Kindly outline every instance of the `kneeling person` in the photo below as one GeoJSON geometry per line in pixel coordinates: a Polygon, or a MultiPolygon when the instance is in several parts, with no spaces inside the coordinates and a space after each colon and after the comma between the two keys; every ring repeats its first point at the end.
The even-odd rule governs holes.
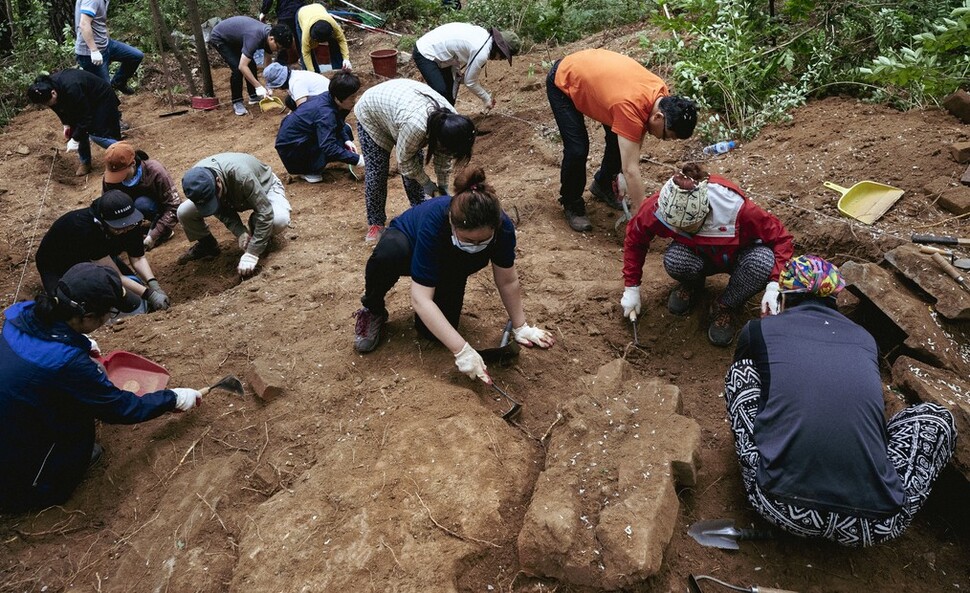
{"type": "Polygon", "coordinates": [[[329,162],[341,162],[360,167],[364,166],[364,160],[355,147],[351,127],[344,122],[354,105],[361,83],[355,75],[341,71],[335,75],[329,86],[329,91],[311,98],[298,110],[285,117],[280,127],[275,145],[281,161],[289,173],[302,176],[310,183],[322,182],[322,172],[329,162]]]}
{"type": "Polygon", "coordinates": [[[287,91],[287,96],[284,103],[289,110],[294,111],[311,97],[319,95],[329,90],[330,80],[321,74],[304,70],[292,70],[287,66],[278,62],[274,62],[264,68],[263,74],[267,88],[273,90],[278,88],[287,91]]]}
{"type": "Polygon", "coordinates": [[[268,166],[251,155],[243,153],[220,153],[201,160],[183,176],[182,184],[187,200],[178,207],[178,218],[189,240],[196,243],[179,259],[179,263],[217,255],[220,250],[205,221],[205,217],[214,215],[234,234],[243,253],[236,269],[243,278],[252,275],[260,257],[267,248],[272,237],[289,226],[291,207],[285,195],[283,184],[268,166]],[[242,222],[239,212],[253,210],[248,220],[248,226],[242,222]]]}

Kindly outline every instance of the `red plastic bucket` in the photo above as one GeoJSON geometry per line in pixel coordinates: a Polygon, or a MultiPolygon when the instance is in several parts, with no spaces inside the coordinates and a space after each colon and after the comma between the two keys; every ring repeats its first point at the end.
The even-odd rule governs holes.
{"type": "Polygon", "coordinates": [[[219,104],[219,99],[215,97],[209,97],[193,96],[191,100],[191,104],[194,109],[207,110],[215,109],[219,104]]]}
{"type": "Polygon", "coordinates": [[[395,49],[380,49],[371,52],[370,54],[375,74],[389,78],[393,78],[397,76],[397,61],[398,51],[395,49]]]}
{"type": "Polygon", "coordinates": [[[328,43],[321,43],[314,50],[316,60],[319,65],[324,66],[329,66],[331,63],[331,57],[328,43]]]}

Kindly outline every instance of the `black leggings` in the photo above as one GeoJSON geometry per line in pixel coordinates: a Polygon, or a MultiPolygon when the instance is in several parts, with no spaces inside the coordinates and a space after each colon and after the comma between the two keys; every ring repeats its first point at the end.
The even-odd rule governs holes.
{"type": "MultiPolygon", "coordinates": [[[[211,44],[217,51],[230,68],[231,72],[230,83],[231,95],[231,99],[233,103],[241,102],[243,98],[242,91],[242,85],[244,78],[242,73],[239,69],[239,62],[242,55],[241,51],[222,43],[211,44]]],[[[246,79],[246,85],[248,93],[251,98],[256,96],[255,89],[250,82],[246,79]]],[[[249,68],[255,78],[257,75],[257,65],[252,59],[249,64],[249,68]]]]}
{"type": "MultiPolygon", "coordinates": [[[[396,228],[387,228],[367,261],[365,275],[365,292],[361,299],[362,305],[376,315],[386,315],[385,297],[401,276],[410,276],[412,247],[406,235],[396,228]]],[[[467,276],[460,274],[445,274],[434,289],[434,301],[450,324],[457,329],[462,308],[467,276]]],[[[415,314],[415,327],[422,336],[433,340],[437,340],[419,317],[415,314]]]]}

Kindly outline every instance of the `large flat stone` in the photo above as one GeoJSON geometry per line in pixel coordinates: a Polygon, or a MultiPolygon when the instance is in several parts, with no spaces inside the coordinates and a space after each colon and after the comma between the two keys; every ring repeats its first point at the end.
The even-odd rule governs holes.
{"type": "Polygon", "coordinates": [[[678,388],[658,379],[644,380],[630,378],[628,362],[617,360],[600,368],[593,382],[590,395],[578,397],[565,407],[565,423],[556,427],[549,444],[545,470],[540,475],[518,539],[520,567],[528,573],[551,577],[576,585],[611,590],[632,585],[658,572],[674,528],[679,507],[675,486],[694,484],[699,463],[700,429],[695,421],[680,415],[681,405],[678,388]]]}
{"type": "Polygon", "coordinates": [[[935,308],[940,315],[951,320],[970,320],[970,294],[960,288],[958,284],[944,272],[930,256],[919,252],[918,246],[912,245],[903,245],[886,253],[885,258],[897,271],[914,282],[924,291],[936,299],[935,308]]]}
{"type": "Polygon", "coordinates": [[[949,410],[953,414],[957,430],[956,451],[951,462],[970,482],[970,438],[966,438],[970,433],[970,383],[965,375],[959,376],[954,373],[933,367],[908,357],[898,357],[892,368],[893,385],[916,397],[921,401],[936,403],[949,410]]]}
{"type": "Polygon", "coordinates": [[[951,114],[960,119],[963,123],[970,124],[970,93],[962,89],[958,90],[944,98],[943,105],[951,114]]]}
{"type": "Polygon", "coordinates": [[[897,281],[891,273],[874,264],[862,264],[848,262],[840,268],[849,290],[855,294],[866,299],[879,309],[907,336],[903,344],[908,350],[907,354],[936,366],[949,369],[965,375],[970,373],[970,364],[964,358],[961,348],[940,325],[935,314],[925,303],[897,281]]]}

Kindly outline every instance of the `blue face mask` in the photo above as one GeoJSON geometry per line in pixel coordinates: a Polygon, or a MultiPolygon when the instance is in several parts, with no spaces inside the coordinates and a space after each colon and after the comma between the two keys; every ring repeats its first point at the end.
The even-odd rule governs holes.
{"type": "Polygon", "coordinates": [[[479,243],[461,242],[453,232],[451,236],[453,245],[459,249],[467,253],[473,254],[481,252],[489,246],[494,237],[494,235],[484,242],[479,243]]]}
{"type": "Polygon", "coordinates": [[[136,185],[140,182],[142,175],[142,167],[140,163],[136,164],[136,169],[135,173],[133,177],[130,181],[122,181],[122,185],[126,187],[132,187],[136,185]]]}

